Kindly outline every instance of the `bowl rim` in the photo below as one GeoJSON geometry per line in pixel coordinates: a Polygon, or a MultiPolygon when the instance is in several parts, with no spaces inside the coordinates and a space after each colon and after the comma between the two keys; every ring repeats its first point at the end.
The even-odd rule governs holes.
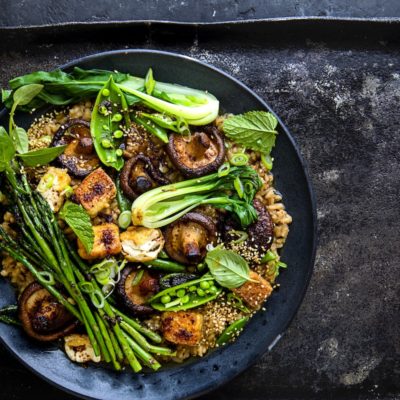
{"type": "MultiPolygon", "coordinates": [[[[307,185],[307,190],[311,207],[312,241],[310,259],[302,291],[298,298],[296,305],[293,309],[291,317],[287,320],[282,330],[269,346],[267,350],[269,352],[280,340],[296,315],[304,299],[314,268],[318,240],[317,233],[317,228],[316,197],[312,185],[307,164],[300,152],[299,147],[286,126],[265,100],[246,85],[236,78],[219,68],[198,59],[182,54],[163,50],[151,49],[131,48],[133,49],[120,49],[94,53],[89,55],[77,58],[57,67],[56,69],[67,70],[75,66],[88,61],[92,62],[99,58],[108,57],[115,55],[140,54],[154,54],[173,58],[199,64],[207,69],[213,70],[216,73],[233,82],[257,100],[260,104],[277,118],[279,126],[285,133],[290,142],[301,165],[307,185]]],[[[3,337],[0,334],[0,341],[7,351],[23,365],[37,376],[57,388],[65,392],[81,398],[95,400],[96,398],[80,393],[69,387],[64,386],[56,381],[49,378],[43,373],[34,369],[34,367],[24,360],[22,356],[11,348],[3,337]]],[[[236,373],[232,373],[216,382],[214,381],[208,386],[206,390],[199,390],[196,392],[192,392],[188,398],[195,398],[215,390],[235,378],[257,362],[266,352],[261,352],[236,373]]],[[[0,112],[0,118],[4,117],[8,111],[4,106],[0,112]]]]}

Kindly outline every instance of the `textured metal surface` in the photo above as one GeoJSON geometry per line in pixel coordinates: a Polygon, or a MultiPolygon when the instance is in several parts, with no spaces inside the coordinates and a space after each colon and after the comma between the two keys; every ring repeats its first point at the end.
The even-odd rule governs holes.
{"type": "MultiPolygon", "coordinates": [[[[75,58],[100,51],[128,47],[155,48],[187,54],[219,67],[241,80],[268,101],[292,131],[308,163],[317,197],[320,241],[314,275],[301,309],[290,328],[271,353],[237,379],[204,399],[393,399],[400,397],[399,262],[400,258],[398,218],[400,143],[399,128],[400,76],[399,25],[371,24],[359,29],[349,29],[340,24],[320,30],[286,23],[269,28],[260,26],[240,32],[243,27],[214,30],[160,26],[108,30],[88,35],[79,30],[35,36],[30,30],[26,36],[13,33],[1,50],[0,76],[3,86],[11,77],[37,69],[48,69],[75,58]]],[[[0,365],[2,388],[0,399],[20,399],[39,394],[46,399],[72,399],[39,380],[13,360],[8,354],[1,352],[0,365]]]]}
{"type": "Polygon", "coordinates": [[[208,22],[270,18],[319,16],[320,17],[351,17],[374,18],[400,16],[400,3],[396,0],[264,0],[156,0],[99,0],[92,2],[77,0],[43,0],[39,1],[31,0],[1,0],[2,12],[0,16],[0,26],[17,26],[58,24],[68,22],[92,22],[142,20],[163,20],[195,22],[208,22]]]}

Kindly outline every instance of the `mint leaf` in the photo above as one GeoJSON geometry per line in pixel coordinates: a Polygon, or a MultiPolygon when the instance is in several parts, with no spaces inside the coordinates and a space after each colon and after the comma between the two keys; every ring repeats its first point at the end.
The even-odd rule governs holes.
{"type": "Polygon", "coordinates": [[[63,153],[67,145],[52,147],[35,150],[30,151],[22,154],[16,154],[21,159],[25,166],[34,167],[48,164],[61,154],[63,153]]]}
{"type": "Polygon", "coordinates": [[[9,165],[11,161],[15,154],[15,149],[13,143],[11,139],[4,128],[4,127],[0,126],[0,172],[4,171],[9,165]]]}
{"type": "Polygon", "coordinates": [[[64,204],[62,209],[59,213],[60,218],[64,219],[74,232],[82,243],[88,253],[90,253],[93,247],[94,241],[94,233],[93,228],[90,217],[83,207],[69,201],[64,204]]]}
{"type": "Polygon", "coordinates": [[[226,119],[223,124],[223,130],[226,136],[235,142],[253,150],[269,154],[272,148],[275,144],[275,140],[278,133],[276,129],[278,121],[271,113],[263,111],[251,111],[244,114],[232,116],[226,119]]]}

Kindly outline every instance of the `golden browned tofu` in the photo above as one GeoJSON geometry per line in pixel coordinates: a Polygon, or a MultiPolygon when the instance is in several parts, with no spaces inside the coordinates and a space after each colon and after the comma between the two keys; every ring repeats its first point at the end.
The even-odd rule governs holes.
{"type": "Polygon", "coordinates": [[[83,245],[78,238],[78,252],[81,258],[88,260],[103,258],[110,255],[114,255],[120,253],[122,248],[119,236],[119,229],[117,225],[110,223],[99,225],[93,227],[94,233],[94,244],[91,252],[87,253],[83,245]]]}
{"type": "Polygon", "coordinates": [[[272,292],[272,288],[269,282],[267,281],[254,271],[250,271],[250,279],[257,281],[257,282],[248,281],[238,288],[232,289],[233,292],[244,301],[247,305],[253,309],[259,309],[272,292]]]}
{"type": "Polygon", "coordinates": [[[201,313],[190,311],[178,311],[176,312],[164,312],[162,316],[162,328],[165,339],[172,343],[193,346],[199,343],[202,337],[202,333],[203,317],[201,313]]]}
{"type": "Polygon", "coordinates": [[[110,177],[105,172],[102,168],[98,168],[87,176],[78,187],[75,192],[77,199],[87,211],[91,217],[95,216],[103,209],[108,207],[116,195],[116,188],[114,183],[110,177]]]}

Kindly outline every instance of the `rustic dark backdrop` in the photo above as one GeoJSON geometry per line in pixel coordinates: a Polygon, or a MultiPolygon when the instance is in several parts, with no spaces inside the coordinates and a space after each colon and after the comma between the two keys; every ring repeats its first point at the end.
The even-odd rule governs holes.
{"type": "MultiPolygon", "coordinates": [[[[229,384],[203,399],[211,399],[396,399],[400,398],[399,247],[399,231],[397,220],[399,215],[400,87],[400,57],[399,42],[393,34],[388,38],[376,27],[369,33],[362,29],[361,34],[339,29],[335,38],[335,25],[328,23],[309,30],[306,25],[294,25],[292,35],[278,26],[262,37],[263,27],[255,37],[232,39],[225,33],[201,35],[202,30],[179,31],[171,27],[147,27],[144,33],[130,35],[128,30],[109,29],[107,35],[75,34],[73,29],[57,28],[37,36],[29,30],[0,32],[0,85],[5,86],[10,78],[36,69],[49,69],[78,57],[100,51],[132,47],[165,49],[189,55],[219,67],[241,80],[267,100],[291,130],[309,166],[318,202],[319,244],[314,274],[304,302],[286,335],[271,353],[264,356],[256,365],[229,384]]],[[[148,19],[203,22],[285,17],[334,17],[389,18],[400,16],[400,2],[371,0],[244,1],[121,1],[99,0],[95,2],[73,0],[65,1],[1,0],[0,27],[21,27],[72,22],[101,22],[148,19]]],[[[40,380],[14,360],[4,349],[0,348],[1,399],[21,400],[31,396],[59,400],[72,398],[40,380]]]]}

